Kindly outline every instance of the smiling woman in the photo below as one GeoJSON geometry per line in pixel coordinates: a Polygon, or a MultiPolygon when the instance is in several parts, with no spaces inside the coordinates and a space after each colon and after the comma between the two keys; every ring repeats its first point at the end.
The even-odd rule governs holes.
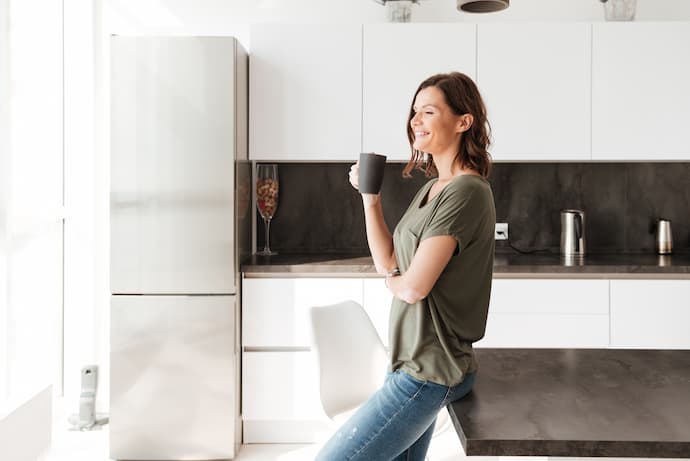
{"type": "MultiPolygon", "coordinates": [[[[408,177],[413,169],[421,169],[427,176],[438,175],[419,190],[391,235],[385,222],[380,193],[362,193],[368,243],[377,271],[386,275],[385,285],[394,296],[389,318],[390,360],[387,377],[382,387],[370,397],[325,445],[316,460],[350,459],[423,460],[429,447],[438,412],[447,404],[466,395],[473,386],[477,365],[471,344],[483,337],[486,325],[493,270],[495,210],[493,196],[487,177],[490,171],[489,132],[483,101],[473,81],[463,73],[437,74],[425,80],[416,90],[409,114],[407,130],[412,155],[404,171],[408,177]]],[[[359,190],[359,163],[351,167],[350,183],[359,190]]]]}

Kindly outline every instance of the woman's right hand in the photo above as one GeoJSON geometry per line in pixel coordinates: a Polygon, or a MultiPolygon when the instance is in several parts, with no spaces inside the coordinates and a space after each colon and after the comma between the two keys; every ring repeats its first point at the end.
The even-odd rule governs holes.
{"type": "MultiPolygon", "coordinates": [[[[349,180],[352,186],[357,190],[359,190],[358,186],[359,170],[359,160],[356,163],[352,165],[350,171],[349,176],[349,180]]],[[[361,194],[364,206],[370,206],[375,205],[379,202],[380,198],[380,193],[378,194],[363,193],[361,194]]]]}

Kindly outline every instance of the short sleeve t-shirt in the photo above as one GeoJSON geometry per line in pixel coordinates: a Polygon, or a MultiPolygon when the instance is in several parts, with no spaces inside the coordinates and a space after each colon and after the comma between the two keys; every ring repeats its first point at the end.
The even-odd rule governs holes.
{"type": "Polygon", "coordinates": [[[409,304],[397,298],[393,299],[389,323],[389,336],[391,352],[391,370],[401,369],[414,377],[444,385],[453,386],[463,381],[465,375],[478,369],[471,344],[482,338],[485,331],[492,279],[495,243],[494,234],[496,218],[493,195],[488,180],[476,175],[461,175],[454,178],[433,198],[426,200],[430,188],[438,180],[432,179],[420,189],[396,227],[393,235],[395,252],[399,268],[403,274],[408,269],[420,242],[427,238],[442,235],[451,235],[457,240],[458,248],[426,298],[414,304],[409,304]]]}

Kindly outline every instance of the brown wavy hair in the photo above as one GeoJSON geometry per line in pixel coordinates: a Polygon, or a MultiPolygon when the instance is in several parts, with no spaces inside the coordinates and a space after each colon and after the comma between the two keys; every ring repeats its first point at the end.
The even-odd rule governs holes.
{"type": "Polygon", "coordinates": [[[422,170],[427,178],[437,175],[438,171],[433,161],[432,155],[415,149],[413,145],[415,137],[410,122],[415,114],[413,105],[417,95],[422,89],[433,86],[441,90],[444,95],[445,101],[455,115],[472,114],[473,122],[470,128],[461,134],[456,157],[462,167],[471,169],[488,179],[492,163],[491,156],[487,149],[490,144],[491,129],[486,114],[486,109],[482,98],[476,85],[471,78],[460,72],[433,75],[422,82],[417,89],[412,100],[407,121],[407,135],[411,150],[411,158],[406,165],[403,171],[403,177],[411,177],[411,172],[415,169],[422,170]]]}

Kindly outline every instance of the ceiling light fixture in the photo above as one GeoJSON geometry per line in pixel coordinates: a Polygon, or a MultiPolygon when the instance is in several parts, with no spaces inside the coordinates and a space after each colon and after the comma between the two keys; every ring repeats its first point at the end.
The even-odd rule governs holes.
{"type": "Polygon", "coordinates": [[[633,21],[635,17],[636,4],[636,0],[600,0],[604,5],[605,17],[606,21],[633,21]]]}
{"type": "Polygon", "coordinates": [[[487,13],[500,11],[509,7],[509,0],[456,0],[456,7],[458,11],[473,13],[487,13]]]}

